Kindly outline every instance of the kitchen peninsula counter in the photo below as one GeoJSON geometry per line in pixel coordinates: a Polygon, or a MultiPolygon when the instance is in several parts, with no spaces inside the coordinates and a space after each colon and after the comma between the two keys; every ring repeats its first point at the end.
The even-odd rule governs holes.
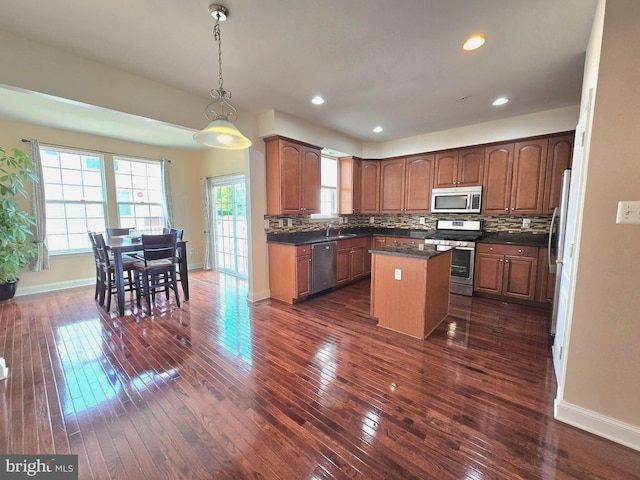
{"type": "Polygon", "coordinates": [[[430,245],[398,244],[370,250],[372,257],[371,304],[370,314],[378,320],[378,326],[422,339],[426,338],[441,322],[449,313],[450,274],[452,254],[451,250],[441,251],[430,245]]]}

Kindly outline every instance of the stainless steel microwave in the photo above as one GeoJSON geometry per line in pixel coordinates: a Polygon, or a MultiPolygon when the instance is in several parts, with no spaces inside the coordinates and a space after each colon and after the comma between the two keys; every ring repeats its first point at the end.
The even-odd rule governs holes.
{"type": "Polygon", "coordinates": [[[473,186],[470,187],[432,188],[432,194],[431,213],[480,213],[481,206],[482,186],[473,186]]]}

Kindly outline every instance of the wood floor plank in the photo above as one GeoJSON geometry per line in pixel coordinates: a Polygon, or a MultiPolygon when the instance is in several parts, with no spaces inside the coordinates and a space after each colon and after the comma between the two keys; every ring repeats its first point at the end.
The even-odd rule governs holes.
{"type": "Polygon", "coordinates": [[[370,281],[366,280],[293,306],[269,301],[247,304],[247,282],[218,272],[190,272],[191,299],[179,308],[159,295],[151,311],[137,308],[129,295],[124,318],[106,311],[93,300],[93,288],[81,288],[22,297],[0,304],[0,352],[12,370],[9,379],[0,382],[0,451],[8,453],[77,453],[82,479],[380,479],[449,479],[472,478],[519,479],[640,479],[640,453],[553,420],[555,385],[548,332],[550,311],[487,299],[452,295],[450,314],[425,342],[377,327],[369,312],[370,281]]]}

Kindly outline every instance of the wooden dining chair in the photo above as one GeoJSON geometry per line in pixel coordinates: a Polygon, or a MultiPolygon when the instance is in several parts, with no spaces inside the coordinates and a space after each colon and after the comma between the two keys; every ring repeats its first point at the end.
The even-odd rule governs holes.
{"type": "Polygon", "coordinates": [[[104,282],[103,275],[104,277],[104,271],[102,267],[100,257],[99,255],[95,238],[94,239],[95,232],[88,232],[89,237],[94,258],[96,273],[96,282],[94,296],[94,300],[96,300],[100,297],[99,303],[102,305],[104,304],[104,292],[103,288],[104,282]]]}
{"type": "Polygon", "coordinates": [[[114,236],[125,236],[129,235],[130,231],[130,228],[107,228],[107,236],[110,238],[114,236]]]}
{"type": "MultiPolygon", "coordinates": [[[[104,300],[106,297],[106,304],[105,309],[110,312],[111,301],[111,297],[117,290],[115,275],[115,267],[107,249],[104,237],[101,233],[92,233],[92,242],[95,242],[97,255],[102,273],[100,277],[101,282],[100,295],[100,304],[104,306],[104,300]]],[[[135,261],[132,259],[127,259],[123,257],[123,271],[125,275],[123,284],[125,291],[136,291],[137,285],[132,274],[135,269],[134,265],[135,261]]]]}
{"type": "MultiPolygon", "coordinates": [[[[182,280],[179,268],[179,265],[182,259],[183,252],[182,251],[182,247],[177,246],[176,251],[176,273],[177,277],[176,278],[178,282],[181,282],[182,280]]],[[[164,227],[163,230],[163,234],[176,233],[176,238],[177,242],[182,241],[183,237],[184,229],[179,229],[164,227]]]]}
{"type": "Polygon", "coordinates": [[[173,290],[177,306],[180,307],[180,300],[177,285],[177,279],[176,268],[177,264],[176,247],[176,232],[158,235],[142,235],[143,260],[134,263],[137,287],[137,305],[141,307],[141,299],[143,295],[150,311],[152,303],[151,298],[155,303],[155,293],[164,290],[167,300],[169,300],[169,290],[173,290]]]}

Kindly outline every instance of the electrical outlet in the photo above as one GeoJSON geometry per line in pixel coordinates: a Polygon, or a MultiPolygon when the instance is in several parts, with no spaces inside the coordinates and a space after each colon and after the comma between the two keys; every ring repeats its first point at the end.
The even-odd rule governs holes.
{"type": "Polygon", "coordinates": [[[293,227],[293,219],[289,219],[291,218],[287,219],[287,227],[293,227]]]}
{"type": "Polygon", "coordinates": [[[424,225],[426,220],[425,217],[420,217],[419,220],[419,224],[424,225]]]}
{"type": "Polygon", "coordinates": [[[522,228],[530,228],[531,226],[531,219],[529,218],[523,218],[522,223],[522,228]]]}
{"type": "Polygon", "coordinates": [[[375,217],[371,216],[373,217],[369,217],[369,222],[370,224],[374,224],[375,220],[375,217]]]}
{"type": "Polygon", "coordinates": [[[264,227],[265,229],[269,229],[270,227],[270,221],[267,219],[265,219],[264,222],[264,227]]]}
{"type": "Polygon", "coordinates": [[[283,226],[284,228],[284,223],[283,219],[278,219],[278,227],[282,228],[283,226]]]}
{"type": "Polygon", "coordinates": [[[396,268],[394,271],[394,279],[397,280],[401,280],[402,278],[402,270],[396,268]]]}
{"type": "Polygon", "coordinates": [[[343,223],[346,224],[348,223],[348,217],[344,216],[346,217],[342,217],[343,219],[343,223]]]}

